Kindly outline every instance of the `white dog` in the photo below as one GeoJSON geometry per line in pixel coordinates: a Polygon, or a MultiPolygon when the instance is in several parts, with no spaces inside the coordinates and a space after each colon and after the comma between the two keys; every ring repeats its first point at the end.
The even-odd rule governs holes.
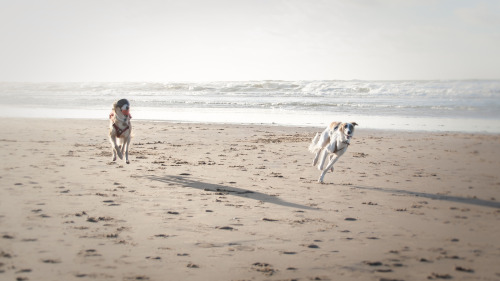
{"type": "Polygon", "coordinates": [[[112,147],[112,152],[113,154],[112,161],[116,161],[116,155],[122,160],[125,153],[125,162],[129,165],[128,152],[131,139],[132,126],[130,120],[132,118],[129,112],[130,108],[129,102],[125,99],[121,99],[112,104],[112,111],[110,115],[110,128],[109,137],[112,147]]]}
{"type": "Polygon", "coordinates": [[[323,152],[318,168],[322,172],[317,182],[323,183],[324,177],[328,170],[333,171],[333,166],[340,157],[344,154],[348,147],[353,134],[355,126],[359,124],[355,122],[347,123],[333,122],[321,133],[317,133],[309,146],[309,151],[316,154],[312,164],[314,166],[316,165],[320,156],[321,152],[323,152]],[[328,155],[330,155],[330,160],[327,166],[324,168],[325,161],[328,155]]]}

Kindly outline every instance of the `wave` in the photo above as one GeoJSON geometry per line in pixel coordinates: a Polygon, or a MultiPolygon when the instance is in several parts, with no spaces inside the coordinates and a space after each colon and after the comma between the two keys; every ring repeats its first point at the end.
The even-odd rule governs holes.
{"type": "Polygon", "coordinates": [[[484,118],[500,118],[500,80],[407,81],[364,81],[360,80],[344,81],[338,80],[304,81],[262,80],[258,81],[173,82],[165,83],[123,83],[119,82],[107,83],[0,83],[0,104],[7,105],[71,108],[75,107],[86,108],[107,108],[114,100],[125,97],[129,99],[135,107],[162,108],[207,108],[274,109],[294,111],[329,112],[372,115],[422,116],[468,116],[484,118]]]}

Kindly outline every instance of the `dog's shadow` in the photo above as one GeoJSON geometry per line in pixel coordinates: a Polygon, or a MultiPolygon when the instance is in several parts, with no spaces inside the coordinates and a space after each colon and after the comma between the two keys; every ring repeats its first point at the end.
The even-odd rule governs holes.
{"type": "Polygon", "coordinates": [[[318,210],[318,209],[303,205],[285,201],[275,196],[268,195],[263,193],[245,189],[223,185],[203,182],[187,176],[182,175],[178,176],[165,176],[161,177],[152,175],[149,175],[144,177],[153,181],[163,182],[162,183],[179,185],[183,187],[198,189],[211,192],[217,192],[226,195],[237,196],[273,204],[294,208],[306,210],[318,210]]]}
{"type": "Polygon", "coordinates": [[[500,202],[486,200],[482,199],[474,198],[467,198],[463,197],[446,195],[427,193],[423,192],[419,192],[408,190],[397,189],[377,187],[361,186],[352,186],[358,189],[369,190],[402,195],[407,195],[419,197],[426,198],[434,200],[439,200],[467,204],[479,206],[495,208],[500,208],[500,202]]]}

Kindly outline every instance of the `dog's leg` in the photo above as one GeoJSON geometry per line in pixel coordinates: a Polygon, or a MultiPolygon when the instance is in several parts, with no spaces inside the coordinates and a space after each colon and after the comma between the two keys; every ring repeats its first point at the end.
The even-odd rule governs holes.
{"type": "Polygon", "coordinates": [[[313,160],[312,166],[316,166],[317,163],[320,155],[322,151],[322,149],[319,149],[315,154],[315,156],[313,160]]]}
{"type": "Polygon", "coordinates": [[[125,140],[122,139],[121,141],[122,143],[120,145],[120,150],[122,154],[123,155],[124,155],[125,147],[125,140]]]}
{"type": "Polygon", "coordinates": [[[324,170],[323,169],[318,180],[319,183],[323,183],[324,182],[324,178],[328,170],[332,169],[333,171],[333,166],[338,159],[339,157],[338,155],[334,154],[330,161],[324,170]]]}
{"type": "Polygon", "coordinates": [[[112,161],[115,161],[117,156],[121,159],[123,159],[123,155],[122,155],[120,147],[118,146],[116,136],[110,136],[110,140],[112,145],[113,157],[112,161]]]}
{"type": "Polygon", "coordinates": [[[322,151],[321,160],[317,168],[318,168],[318,170],[322,171],[327,157],[328,157],[329,152],[328,149],[323,149],[322,151]]]}
{"type": "MultiPolygon", "coordinates": [[[[330,143],[324,143],[323,145],[324,151],[320,164],[318,165],[318,169],[323,172],[323,168],[327,158],[328,154],[332,154],[336,152],[336,136],[333,136],[333,139],[329,138],[330,143]]],[[[334,155],[330,156],[330,162],[332,158],[333,156],[334,155]]]]}
{"type": "MultiPolygon", "coordinates": [[[[332,155],[334,154],[330,155],[330,157],[329,161],[331,161],[333,159],[334,155],[332,155]]],[[[330,167],[331,172],[334,172],[333,164],[331,168],[330,167]]]]}
{"type": "Polygon", "coordinates": [[[116,149],[115,151],[116,143],[116,137],[115,137],[111,135],[110,134],[109,139],[111,145],[112,155],[112,160],[110,161],[116,161],[116,149]]]}
{"type": "Polygon", "coordinates": [[[331,155],[330,161],[324,170],[323,169],[319,179],[318,180],[319,183],[323,183],[324,177],[326,174],[328,170],[334,171],[334,169],[333,167],[340,157],[341,156],[345,153],[346,149],[345,147],[344,149],[340,150],[337,152],[331,155]]]}
{"type": "Polygon", "coordinates": [[[129,136],[126,141],[123,145],[124,149],[125,147],[124,152],[126,164],[130,164],[130,162],[128,156],[129,147],[131,139],[130,136],[129,136]]]}
{"type": "Polygon", "coordinates": [[[126,141],[124,137],[122,136],[123,137],[119,138],[119,147],[120,151],[122,154],[123,156],[124,154],[124,150],[126,141]]]}

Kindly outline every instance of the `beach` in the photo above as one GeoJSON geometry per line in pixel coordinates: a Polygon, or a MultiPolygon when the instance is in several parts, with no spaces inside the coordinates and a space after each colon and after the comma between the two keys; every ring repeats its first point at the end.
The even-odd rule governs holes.
{"type": "Polygon", "coordinates": [[[416,132],[363,129],[363,123],[357,128],[349,148],[336,164],[334,173],[327,173],[324,184],[317,183],[320,172],[311,165],[313,156],[307,149],[312,137],[324,128],[260,125],[215,124],[133,121],[133,136],[128,166],[122,159],[112,163],[107,120],[20,118],[3,118],[0,127],[0,280],[407,280],[500,280],[500,173],[500,135],[451,132],[416,132]]]}

